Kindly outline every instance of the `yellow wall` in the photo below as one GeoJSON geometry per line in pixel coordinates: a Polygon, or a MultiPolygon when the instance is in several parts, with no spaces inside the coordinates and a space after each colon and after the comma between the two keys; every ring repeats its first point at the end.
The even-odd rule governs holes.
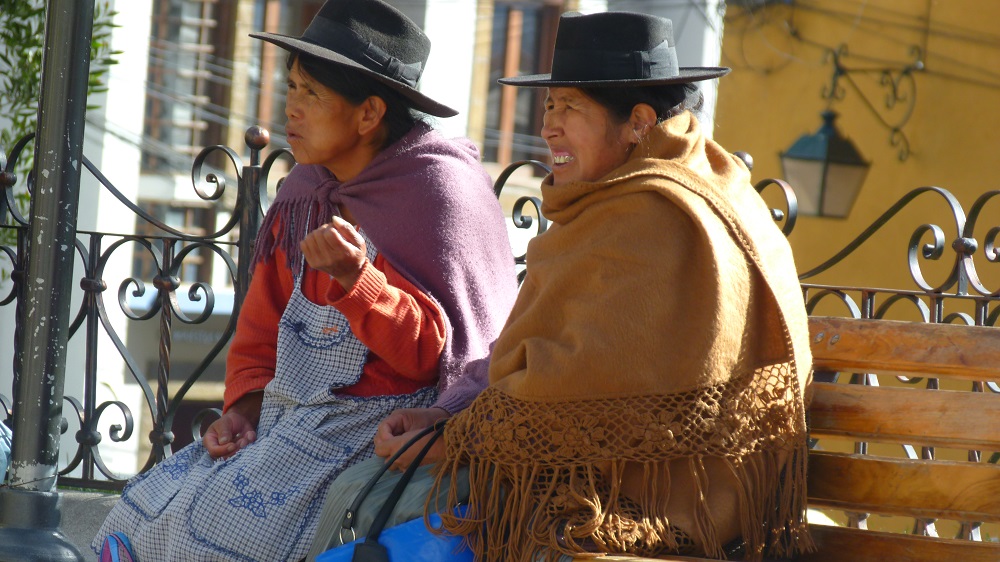
{"type": "MultiPolygon", "coordinates": [[[[801,134],[815,132],[827,103],[821,93],[830,84],[833,66],[824,56],[824,47],[848,46],[841,62],[845,68],[901,68],[917,60],[910,48],[919,47],[925,70],[914,74],[915,91],[907,89],[901,93],[914,102],[912,116],[902,129],[909,141],[911,154],[906,161],[898,161],[898,147],[890,146],[889,133],[845,78],[840,80],[844,98],[833,102],[840,131],[851,139],[872,166],[848,219],[801,217],[791,237],[800,273],[812,268],[841,248],[909,190],[930,184],[951,190],[967,212],[977,196],[988,190],[1000,188],[995,165],[1000,158],[1000,30],[1000,2],[976,0],[796,0],[793,6],[775,4],[748,10],[730,4],[726,16],[722,63],[734,71],[720,81],[715,137],[727,150],[747,150],[755,158],[754,180],[781,176],[778,152],[788,148],[801,134]]],[[[869,242],[864,252],[816,281],[824,283],[915,288],[906,267],[907,243],[912,233],[924,222],[934,222],[944,228],[949,247],[957,234],[942,198],[922,196],[918,201],[927,201],[889,223],[884,234],[869,242]]],[[[888,89],[878,86],[879,74],[849,74],[884,118],[892,122],[910,102],[901,101],[893,112],[883,108],[888,89]]],[[[981,251],[986,231],[998,223],[999,200],[990,205],[975,234],[981,244],[977,266],[993,291],[1000,288],[999,266],[987,267],[981,251]]],[[[924,270],[931,281],[943,281],[933,264],[924,270]]]]}

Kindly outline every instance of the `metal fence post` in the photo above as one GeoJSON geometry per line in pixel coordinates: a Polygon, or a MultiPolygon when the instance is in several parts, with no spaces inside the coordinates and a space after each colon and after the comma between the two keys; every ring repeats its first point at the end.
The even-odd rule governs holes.
{"type": "Polygon", "coordinates": [[[45,42],[34,161],[35,186],[31,208],[27,253],[22,322],[30,315],[32,329],[25,330],[18,349],[20,370],[15,375],[14,398],[14,438],[9,479],[10,487],[0,491],[0,560],[84,560],[78,550],[59,532],[59,496],[55,491],[70,309],[86,103],[95,0],[48,0],[46,7],[45,42]]]}
{"type": "Polygon", "coordinates": [[[251,126],[245,133],[244,139],[250,150],[250,165],[243,168],[240,185],[239,202],[236,209],[240,214],[240,234],[238,244],[238,264],[237,277],[235,285],[234,314],[238,313],[247,292],[250,280],[250,267],[254,251],[255,243],[263,214],[266,210],[267,191],[265,182],[266,176],[261,166],[261,151],[270,143],[269,132],[261,126],[251,126]]]}

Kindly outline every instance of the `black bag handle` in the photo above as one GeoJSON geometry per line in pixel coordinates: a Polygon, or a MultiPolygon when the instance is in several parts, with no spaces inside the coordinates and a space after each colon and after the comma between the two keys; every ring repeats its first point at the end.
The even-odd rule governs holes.
{"type": "Polygon", "coordinates": [[[352,541],[357,537],[352,535],[351,540],[345,540],[344,535],[346,531],[351,531],[353,535],[353,523],[363,501],[388,469],[395,461],[413,445],[428,434],[437,429],[437,423],[422,430],[407,442],[390,457],[370,479],[356,497],[345,513],[341,525],[341,539],[344,544],[352,541]]]}
{"type": "Polygon", "coordinates": [[[368,482],[345,513],[342,523],[341,540],[346,543],[343,535],[346,530],[351,530],[353,535],[353,522],[363,501],[392,464],[415,443],[427,435],[433,433],[430,439],[419,452],[400,478],[373,521],[364,542],[355,546],[352,562],[389,562],[388,553],[383,545],[378,543],[378,538],[410,480],[411,480],[423,459],[443,432],[446,420],[440,420],[433,425],[422,430],[389,458],[379,470],[368,482]]]}

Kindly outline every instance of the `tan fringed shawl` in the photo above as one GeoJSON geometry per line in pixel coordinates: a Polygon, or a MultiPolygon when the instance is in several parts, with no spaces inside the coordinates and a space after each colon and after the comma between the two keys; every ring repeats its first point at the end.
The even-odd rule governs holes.
{"type": "MultiPolygon", "coordinates": [[[[447,467],[469,465],[471,492],[466,519],[446,518],[446,529],[466,536],[480,561],[531,561],[538,552],[551,560],[560,553],[612,552],[650,555],[679,549],[678,536],[688,535],[702,554],[723,558],[722,544],[742,536],[747,544],[747,560],[790,555],[812,548],[805,524],[806,435],[803,398],[811,367],[806,317],[790,249],[749,180],[749,173],[736,159],[704,136],[692,115],[684,113],[661,124],[644,139],[625,164],[602,181],[553,187],[549,178],[543,183],[544,213],[555,224],[528,247],[529,272],[491,357],[490,386],[446,427],[447,467]]],[[[441,471],[437,486],[449,486],[449,470],[441,471]]]]}

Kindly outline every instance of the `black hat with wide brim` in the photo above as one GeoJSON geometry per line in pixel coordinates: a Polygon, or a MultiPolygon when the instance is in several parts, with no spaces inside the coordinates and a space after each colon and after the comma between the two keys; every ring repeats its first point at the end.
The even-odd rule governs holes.
{"type": "Polygon", "coordinates": [[[459,112],[431,99],[420,92],[417,87],[430,52],[430,40],[417,25],[395,8],[380,0],[327,0],[301,36],[295,37],[271,33],[250,33],[251,37],[266,41],[288,50],[354,69],[391,87],[409,101],[414,109],[439,117],[452,117],[459,112]]]}
{"type": "Polygon", "coordinates": [[[616,87],[682,84],[718,78],[729,73],[731,69],[724,67],[679,67],[672,31],[672,21],[666,18],[645,14],[625,12],[606,12],[587,15],[571,12],[562,15],[559,22],[552,63],[552,73],[502,78],[497,82],[507,85],[531,87],[616,87]]]}

